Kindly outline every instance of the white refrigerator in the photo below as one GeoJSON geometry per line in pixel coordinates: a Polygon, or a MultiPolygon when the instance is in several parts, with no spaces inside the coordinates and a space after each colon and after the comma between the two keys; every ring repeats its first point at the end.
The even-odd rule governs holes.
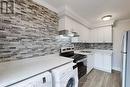
{"type": "Polygon", "coordinates": [[[121,52],[122,56],[122,87],[130,87],[130,31],[126,31],[128,32],[125,32],[123,37],[122,44],[122,50],[121,52]]]}

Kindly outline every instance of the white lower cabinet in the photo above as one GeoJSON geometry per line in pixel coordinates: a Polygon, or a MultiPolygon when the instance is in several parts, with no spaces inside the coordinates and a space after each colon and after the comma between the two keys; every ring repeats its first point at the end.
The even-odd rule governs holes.
{"type": "Polygon", "coordinates": [[[112,69],[112,61],[111,63],[112,59],[112,52],[108,52],[104,51],[105,52],[101,51],[102,52],[98,51],[96,52],[91,53],[93,54],[86,54],[87,56],[87,61],[84,62],[87,67],[87,73],[88,75],[93,68],[96,69],[101,70],[106,72],[111,73],[112,69]]]}
{"type": "Polygon", "coordinates": [[[94,56],[95,59],[94,62],[95,65],[94,66],[95,69],[102,69],[103,65],[103,58],[101,53],[95,53],[94,56]]]}
{"type": "Polygon", "coordinates": [[[112,54],[106,53],[102,53],[98,52],[100,53],[95,53],[94,56],[95,60],[94,61],[94,68],[97,69],[107,72],[111,73],[112,67],[111,69],[112,63],[111,64],[112,54]]]}
{"type": "Polygon", "coordinates": [[[104,54],[103,57],[104,58],[103,61],[104,70],[111,73],[112,69],[112,61],[111,63],[112,59],[112,54],[104,54]]]}
{"type": "Polygon", "coordinates": [[[94,67],[94,55],[93,54],[89,54],[88,56],[87,54],[87,74],[89,74],[89,73],[94,67]]]}

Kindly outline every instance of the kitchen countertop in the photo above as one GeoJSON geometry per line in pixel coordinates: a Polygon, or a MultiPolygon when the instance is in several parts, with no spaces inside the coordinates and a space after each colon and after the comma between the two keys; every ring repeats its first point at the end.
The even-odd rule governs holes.
{"type": "Polygon", "coordinates": [[[52,69],[57,67],[68,63],[73,61],[73,59],[68,58],[59,56],[59,54],[50,54],[52,55],[43,56],[32,58],[25,59],[14,61],[2,63],[0,63],[0,87],[3,87],[17,82],[39,74],[52,69]]]}
{"type": "Polygon", "coordinates": [[[107,50],[95,49],[85,49],[81,50],[76,50],[73,52],[81,54],[88,55],[96,53],[100,53],[111,54],[113,53],[113,50],[107,50]],[[82,51],[91,51],[91,53],[81,52],[82,51]]]}

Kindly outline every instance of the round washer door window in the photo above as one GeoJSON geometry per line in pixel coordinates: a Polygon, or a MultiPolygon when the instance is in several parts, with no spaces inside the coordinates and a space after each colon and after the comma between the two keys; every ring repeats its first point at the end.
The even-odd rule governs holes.
{"type": "Polygon", "coordinates": [[[74,87],[75,86],[75,82],[74,78],[70,78],[66,86],[67,87],[74,87]]]}

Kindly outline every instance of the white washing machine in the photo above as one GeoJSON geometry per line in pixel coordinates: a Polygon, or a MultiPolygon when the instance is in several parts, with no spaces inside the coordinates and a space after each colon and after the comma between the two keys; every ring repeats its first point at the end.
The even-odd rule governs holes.
{"type": "Polygon", "coordinates": [[[50,72],[45,72],[45,73],[35,76],[31,78],[18,83],[8,87],[52,87],[52,76],[50,72]]]}
{"type": "Polygon", "coordinates": [[[71,63],[64,65],[55,69],[51,70],[53,79],[53,87],[78,87],[78,72],[77,68],[73,69],[74,68],[72,67],[76,65],[74,63],[71,63]]]}

